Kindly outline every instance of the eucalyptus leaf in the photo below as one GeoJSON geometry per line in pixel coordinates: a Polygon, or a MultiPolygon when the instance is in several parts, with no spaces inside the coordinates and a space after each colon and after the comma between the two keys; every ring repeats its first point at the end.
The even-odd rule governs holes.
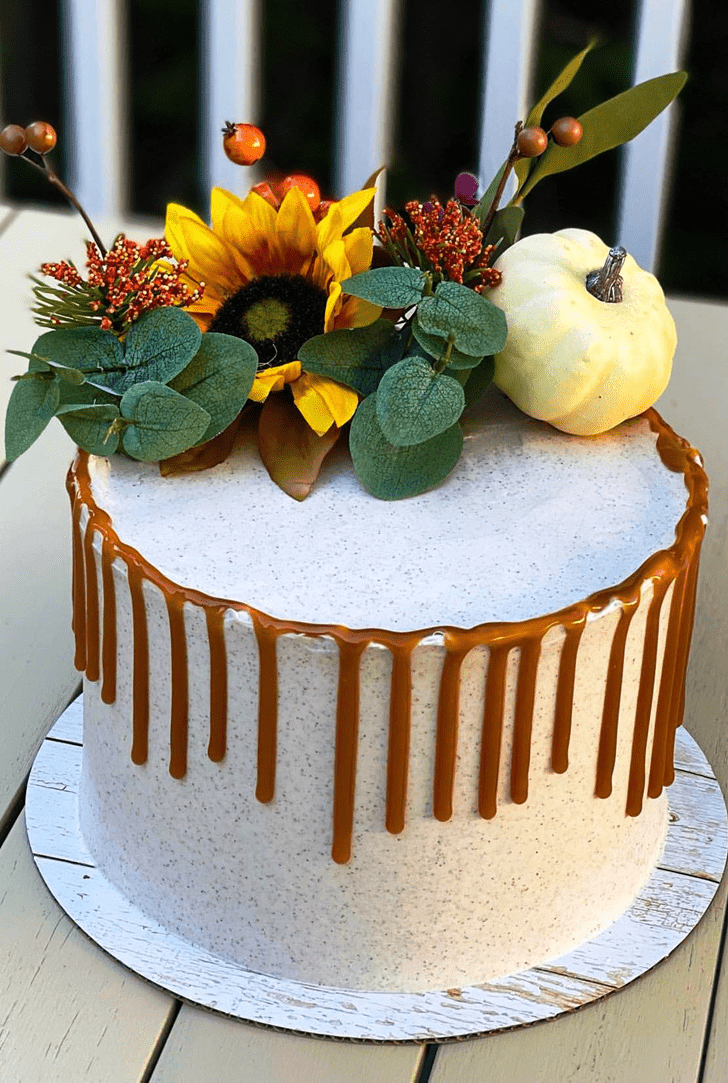
{"type": "Polygon", "coordinates": [[[69,367],[31,353],[15,350],[8,350],[9,353],[28,358],[30,362],[29,371],[26,375],[34,375],[43,371],[52,372],[64,381],[78,386],[85,382],[85,376],[80,369],[69,367]]]}
{"type": "Polygon", "coordinates": [[[119,444],[119,434],[115,431],[109,431],[113,422],[120,416],[119,408],[112,404],[101,404],[83,405],[67,404],[59,407],[55,413],[70,436],[79,447],[94,455],[106,456],[115,452],[119,444]]]}
{"type": "MultiPolygon", "coordinates": [[[[525,127],[540,126],[543,114],[547,106],[559,96],[571,83],[578,72],[586,56],[594,47],[597,43],[597,39],[593,38],[586,47],[572,58],[550,85],[543,95],[528,113],[525,123],[525,127]]],[[[519,186],[522,185],[528,174],[531,163],[530,159],[520,159],[515,166],[515,172],[518,178],[519,186]]]]}
{"type": "Polygon", "coordinates": [[[460,457],[464,440],[458,423],[426,442],[406,447],[397,447],[387,441],[377,420],[376,392],[361,403],[352,421],[349,441],[352,460],[357,474],[364,487],[376,497],[389,501],[419,494],[435,486],[451,472],[460,457]]]}
{"type": "Polygon", "coordinates": [[[31,351],[34,356],[44,361],[69,368],[77,369],[86,375],[98,374],[98,379],[103,382],[110,375],[122,373],[125,366],[124,349],[117,336],[108,331],[104,331],[96,327],[55,329],[42,335],[36,341],[31,351]]]}
{"type": "Polygon", "coordinates": [[[524,217],[524,208],[519,205],[510,204],[496,212],[485,243],[497,245],[497,256],[502,253],[514,243],[524,217]]]}
{"type": "Polygon", "coordinates": [[[59,380],[30,379],[16,382],[11,393],[8,404],[5,422],[5,441],[6,457],[8,461],[13,461],[29,448],[42,433],[50,420],[54,415],[60,399],[59,380]]]}
{"type": "Polygon", "coordinates": [[[363,299],[385,308],[408,308],[418,303],[422,298],[427,279],[425,273],[419,269],[402,267],[381,267],[361,273],[341,281],[342,293],[363,299]]]}
{"type": "Polygon", "coordinates": [[[107,376],[108,385],[122,394],[136,383],[151,381],[167,384],[182,371],[196,354],[201,344],[201,331],[191,316],[179,308],[167,306],[152,310],[132,325],[126,337],[124,359],[124,369],[121,373],[107,376]]]}
{"type": "Polygon", "coordinates": [[[475,291],[455,282],[446,281],[439,284],[433,296],[424,299],[417,308],[417,321],[424,332],[447,338],[454,334],[454,344],[460,352],[479,357],[499,352],[505,344],[507,330],[505,316],[501,310],[475,291]]]}
{"type": "MultiPolygon", "coordinates": [[[[416,341],[426,355],[437,361],[442,360],[445,355],[448,345],[446,338],[423,331],[416,314],[412,324],[412,332],[416,341]]],[[[448,364],[448,368],[454,370],[474,368],[480,361],[480,357],[475,356],[464,353],[453,347],[450,352],[448,364]]]]}
{"type": "Polygon", "coordinates": [[[332,331],[309,339],[298,351],[298,357],[304,370],[328,376],[340,383],[352,388],[365,397],[376,389],[383,374],[402,355],[404,335],[395,331],[391,322],[381,319],[365,327],[332,331]]]}
{"type": "Polygon", "coordinates": [[[682,71],[657,77],[639,84],[591,109],[578,118],[583,128],[583,136],[579,143],[571,147],[560,147],[555,144],[550,144],[518,195],[519,203],[543,177],[570,169],[601,153],[631,140],[650,124],[674,99],[685,84],[687,73],[682,71]]]}
{"type": "Polygon", "coordinates": [[[378,422],[386,440],[398,447],[420,444],[443,432],[457,422],[465,406],[465,395],[460,382],[443,373],[436,374],[428,360],[416,354],[404,358],[387,371],[381,380],[376,397],[376,409],[378,422]]]}
{"type": "Polygon", "coordinates": [[[244,340],[233,336],[208,331],[202,338],[200,348],[186,367],[168,385],[204,409],[210,415],[210,423],[200,442],[207,442],[227,428],[242,409],[248,397],[255,378],[258,360],[256,352],[252,346],[244,340]]]}
{"type": "Polygon", "coordinates": [[[132,458],[145,461],[156,461],[176,455],[197,443],[210,425],[211,418],[207,411],[183,395],[160,382],[146,381],[134,385],[125,392],[120,404],[121,416],[131,422],[122,433],[122,449],[132,458]]]}
{"type": "Polygon", "coordinates": [[[492,382],[495,368],[495,360],[493,356],[488,356],[483,359],[479,365],[468,374],[468,378],[464,388],[465,402],[466,407],[473,405],[480,400],[492,382]]]}

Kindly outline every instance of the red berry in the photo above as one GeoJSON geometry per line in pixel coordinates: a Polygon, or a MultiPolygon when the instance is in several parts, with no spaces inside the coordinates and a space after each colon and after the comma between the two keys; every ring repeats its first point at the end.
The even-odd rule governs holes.
{"type": "Polygon", "coordinates": [[[250,190],[257,194],[273,207],[277,210],[280,204],[280,199],[272,185],[267,181],[262,181],[252,186],[250,190]]]}
{"type": "Polygon", "coordinates": [[[336,201],[332,200],[322,200],[314,212],[314,218],[317,223],[321,221],[328,213],[331,207],[334,206],[336,201]]]}
{"type": "Polygon", "coordinates": [[[305,175],[294,174],[286,177],[277,187],[282,199],[293,187],[300,189],[306,198],[312,211],[316,211],[321,201],[319,188],[316,182],[311,178],[305,175]]]}
{"type": "Polygon", "coordinates": [[[559,146],[568,147],[575,145],[581,140],[583,133],[583,128],[580,122],[574,117],[563,117],[554,122],[551,128],[551,134],[554,140],[559,146]]]}
{"type": "Polygon", "coordinates": [[[27,146],[27,142],[24,129],[18,125],[10,124],[0,131],[0,150],[9,155],[19,155],[23,153],[27,146]]]}
{"type": "Polygon", "coordinates": [[[262,131],[254,125],[242,123],[235,124],[228,121],[223,129],[223,149],[230,160],[239,165],[249,165],[260,159],[265,152],[266,142],[262,131]]]}
{"type": "Polygon", "coordinates": [[[529,158],[538,156],[546,150],[548,143],[548,137],[545,131],[539,127],[528,127],[522,129],[517,138],[517,148],[520,156],[529,158]]]}
{"type": "Polygon", "coordinates": [[[46,122],[36,121],[26,127],[25,132],[25,138],[30,149],[41,155],[47,154],[55,147],[57,139],[56,133],[53,127],[46,122]]]}

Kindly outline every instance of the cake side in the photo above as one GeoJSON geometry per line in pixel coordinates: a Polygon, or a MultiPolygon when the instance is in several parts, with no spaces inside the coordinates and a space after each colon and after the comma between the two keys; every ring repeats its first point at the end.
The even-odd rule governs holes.
{"type": "Polygon", "coordinates": [[[704,477],[693,452],[656,417],[651,418],[665,464],[684,472],[690,498],[672,547],[652,556],[628,581],[557,613],[527,621],[403,633],[290,623],[171,583],[117,537],[107,514],[95,506],[81,459],[68,479],[74,501],[77,662],[86,666],[86,723],[82,823],[87,840],[108,874],[172,927],[263,972],[348,987],[427,988],[485,980],[558,954],[603,926],[623,910],[652,870],[666,825],[662,787],[671,777],[671,744],[680,712],[705,495],[704,477]]]}

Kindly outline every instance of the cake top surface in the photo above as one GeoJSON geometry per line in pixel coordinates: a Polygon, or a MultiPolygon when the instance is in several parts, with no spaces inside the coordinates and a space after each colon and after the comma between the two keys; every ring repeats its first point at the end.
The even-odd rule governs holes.
{"type": "Polygon", "coordinates": [[[90,457],[93,498],[110,516],[121,542],[135,549],[171,581],[216,597],[238,601],[283,620],[404,631],[447,625],[466,628],[489,621],[517,621],[552,612],[624,581],[652,554],[671,545],[688,499],[684,476],[667,468],[656,449],[657,436],[645,418],[633,419],[602,435],[582,438],[564,434],[523,414],[493,388],[463,422],[466,450],[451,475],[438,488],[404,501],[377,501],[362,488],[345,453],[332,453],[307,501],[294,502],[269,480],[251,437],[225,462],[204,472],[161,478],[156,464],[90,457]]]}

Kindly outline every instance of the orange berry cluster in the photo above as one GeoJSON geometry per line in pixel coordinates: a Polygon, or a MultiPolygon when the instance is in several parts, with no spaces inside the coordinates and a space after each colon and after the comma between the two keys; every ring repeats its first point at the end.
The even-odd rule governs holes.
{"type": "MultiPolygon", "coordinates": [[[[181,278],[188,268],[188,261],[170,262],[174,255],[164,238],[154,238],[143,244],[127,239],[124,234],[119,234],[108,252],[103,256],[94,242],[87,242],[87,280],[83,279],[72,262],[44,263],[40,268],[42,273],[68,287],[69,295],[63,299],[47,297],[44,309],[36,308],[36,312],[45,316],[51,326],[68,326],[83,323],[97,324],[102,329],[122,333],[144,313],[158,307],[171,305],[185,307],[201,298],[204,290],[203,282],[191,293],[181,278]]],[[[36,287],[36,296],[43,301],[42,287],[36,287]]]]}
{"type": "Polygon", "coordinates": [[[482,233],[477,219],[464,208],[458,200],[450,199],[444,208],[435,195],[425,205],[413,200],[405,205],[405,211],[412,225],[412,230],[403,217],[392,211],[387,210],[387,220],[380,223],[376,233],[377,237],[397,263],[415,265],[434,272],[436,279],[445,279],[469,286],[479,293],[501,281],[501,273],[488,265],[494,251],[494,245],[484,246],[482,233]]]}

